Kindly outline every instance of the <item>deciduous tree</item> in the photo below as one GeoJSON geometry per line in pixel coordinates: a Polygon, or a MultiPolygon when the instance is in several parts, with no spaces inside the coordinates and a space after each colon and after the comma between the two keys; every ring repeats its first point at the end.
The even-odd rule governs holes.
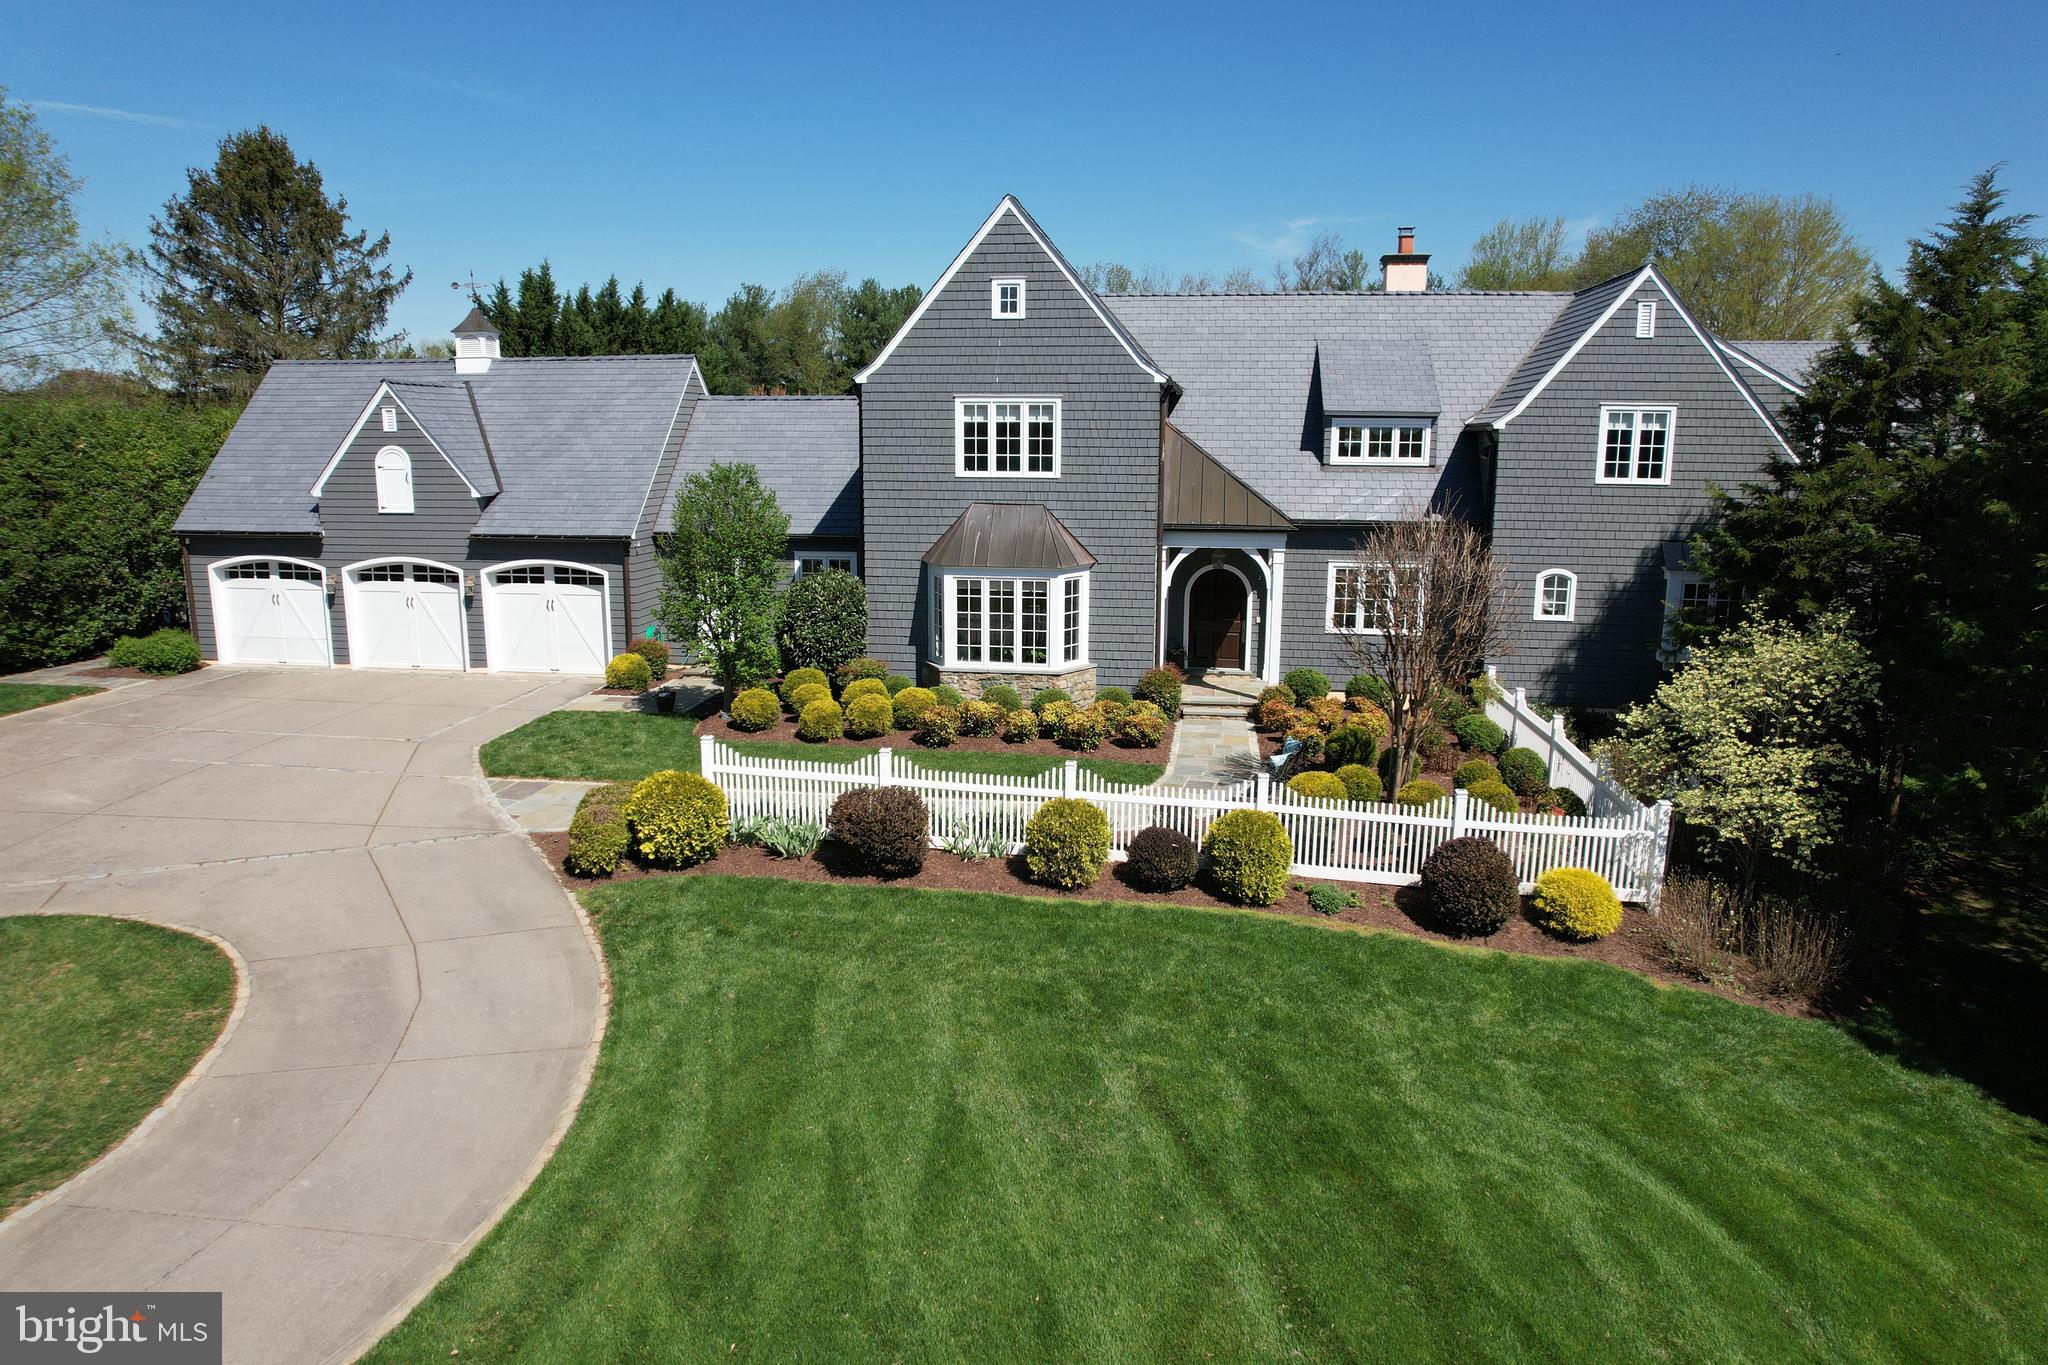
{"type": "Polygon", "coordinates": [[[1457,288],[1488,290],[1558,290],[1572,287],[1574,261],[1568,247],[1565,220],[1560,216],[1501,220],[1475,240],[1470,259],[1457,276],[1457,288]]]}
{"type": "Polygon", "coordinates": [[[656,610],[670,640],[701,649],[717,680],[732,696],[740,687],[774,674],[777,662],[776,619],[783,583],[789,520],[752,465],[712,464],[706,471],[689,475],[678,495],[672,535],[656,546],[664,583],[656,610]]]}

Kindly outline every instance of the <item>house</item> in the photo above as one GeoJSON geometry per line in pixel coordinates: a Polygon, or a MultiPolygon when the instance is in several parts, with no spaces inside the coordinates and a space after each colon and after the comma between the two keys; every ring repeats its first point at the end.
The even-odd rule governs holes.
{"type": "Polygon", "coordinates": [[[1751,480],[1784,439],[1776,422],[1822,343],[1727,341],[1708,334],[1653,265],[1575,293],[1433,291],[1410,229],[1382,260],[1383,289],[1368,293],[1096,296],[1019,202],[1004,197],[845,398],[711,397],[691,356],[503,359],[488,320],[475,309],[457,328],[454,361],[284,362],[274,366],[180,519],[195,625],[208,657],[330,665],[589,672],[651,624],[660,586],[653,553],[684,477],[715,462],[752,462],[791,516],[791,572],[844,567],[868,583],[871,653],[970,694],[996,681],[1089,694],[1170,659],[1274,677],[1301,663],[1347,675],[1350,635],[1372,630],[1356,590],[1360,535],[1373,523],[1450,511],[1482,522],[1510,571],[1515,621],[1501,676],[1557,703],[1613,707],[1646,695],[1668,665],[1667,621],[1678,608],[1715,609],[1684,548],[1709,508],[1707,489],[1751,480]]]}

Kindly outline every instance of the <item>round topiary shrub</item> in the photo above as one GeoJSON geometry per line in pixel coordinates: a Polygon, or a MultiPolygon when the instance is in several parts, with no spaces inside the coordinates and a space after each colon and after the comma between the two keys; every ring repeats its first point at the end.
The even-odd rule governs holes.
{"type": "Polygon", "coordinates": [[[1194,879],[1198,864],[1198,852],[1193,842],[1178,831],[1162,826],[1153,825],[1139,831],[1127,846],[1126,879],[1141,889],[1166,892],[1182,889],[1194,879]]]}
{"type": "Polygon", "coordinates": [[[1503,926],[1519,907],[1518,881],[1512,862],[1498,846],[1485,838],[1463,837],[1441,843],[1422,865],[1420,884],[1426,903],[1442,925],[1453,932],[1470,935],[1491,934],[1503,926]]]}
{"type": "Polygon", "coordinates": [[[827,675],[820,669],[813,667],[798,667],[785,676],[779,689],[780,695],[785,705],[794,712],[800,712],[802,708],[797,699],[798,690],[808,686],[825,687],[827,696],[831,695],[827,675]]]}
{"type": "Polygon", "coordinates": [[[1369,674],[1358,674],[1347,680],[1345,690],[1348,699],[1369,701],[1381,709],[1383,713],[1393,705],[1391,689],[1385,680],[1369,674]]]}
{"type": "Polygon", "coordinates": [[[999,684],[981,689],[981,699],[999,708],[1006,713],[1023,709],[1023,701],[1015,688],[1005,684],[999,684]]]}
{"type": "Polygon", "coordinates": [[[652,673],[646,658],[636,652],[625,652],[612,657],[605,668],[605,684],[607,688],[643,692],[652,686],[652,673]]]}
{"type": "Polygon", "coordinates": [[[1491,758],[1478,758],[1462,764],[1454,772],[1453,783],[1455,788],[1465,789],[1480,781],[1499,781],[1499,768],[1491,758]]]}
{"type": "Polygon", "coordinates": [[[913,686],[913,680],[902,675],[890,674],[883,680],[887,691],[892,697],[904,690],[913,686]]]}
{"type": "Polygon", "coordinates": [[[1495,779],[1489,778],[1472,783],[1466,790],[1470,798],[1505,814],[1519,814],[1520,805],[1515,793],[1503,783],[1495,779]]]}
{"type": "Polygon", "coordinates": [[[1156,704],[1169,719],[1177,715],[1181,704],[1183,684],[1181,675],[1171,668],[1159,667],[1148,671],[1143,675],[1134,691],[1135,697],[1156,704]]]}
{"type": "Polygon", "coordinates": [[[1100,748],[1108,734],[1108,727],[1102,714],[1091,709],[1068,708],[1045,718],[1048,724],[1056,726],[1055,735],[1062,746],[1085,752],[1100,748]]]}
{"type": "Polygon", "coordinates": [[[1135,707],[1126,713],[1116,729],[1116,738],[1119,744],[1129,747],[1154,747],[1163,742],[1166,736],[1168,721],[1156,709],[1140,710],[1135,707]]]}
{"type": "Polygon", "coordinates": [[[946,684],[941,684],[931,689],[939,705],[958,708],[964,700],[963,694],[956,688],[946,684]]]}
{"type": "Polygon", "coordinates": [[[974,737],[982,737],[994,735],[1005,713],[1001,708],[986,700],[974,699],[963,702],[959,708],[959,734],[974,737]]]}
{"type": "Polygon", "coordinates": [[[1335,769],[1335,775],[1345,788],[1347,799],[1356,802],[1378,801],[1383,793],[1383,784],[1378,772],[1370,767],[1358,764],[1347,764],[1335,769]]]}
{"type": "Polygon", "coordinates": [[[1270,702],[1278,701],[1292,707],[1298,700],[1292,689],[1281,683],[1262,688],[1257,697],[1257,705],[1261,707],[1270,702]]]}
{"type": "Polygon", "coordinates": [[[1500,759],[1501,780],[1519,794],[1530,795],[1542,790],[1548,785],[1547,767],[1542,757],[1532,750],[1518,747],[1508,750],[1500,759]]]}
{"type": "Polygon", "coordinates": [[[1028,709],[1020,707],[1006,713],[1000,725],[1000,735],[1003,740],[1012,743],[1023,743],[1037,739],[1040,732],[1040,720],[1036,713],[1028,709]]]}
{"type": "Polygon", "coordinates": [[[1047,709],[1054,704],[1072,702],[1072,697],[1066,690],[1055,687],[1041,688],[1033,694],[1030,704],[1031,709],[1043,716],[1047,709]]]}
{"type": "Polygon", "coordinates": [[[868,602],[863,580],[841,569],[800,575],[785,588],[777,618],[776,637],[783,663],[832,671],[854,658],[865,644],[868,628],[868,602]]]}
{"type": "Polygon", "coordinates": [[[585,877],[606,877],[615,872],[631,846],[631,833],[624,809],[632,790],[632,783],[616,782],[589,789],[579,803],[568,832],[568,848],[564,861],[565,868],[574,875],[585,877]]]}
{"type": "Polygon", "coordinates": [[[865,869],[877,875],[893,877],[915,874],[923,867],[928,846],[928,812],[920,795],[908,787],[849,789],[834,800],[827,825],[833,837],[847,846],[865,869]]]}
{"type": "Polygon", "coordinates": [[[1371,765],[1377,753],[1377,740],[1372,731],[1362,725],[1343,723],[1330,730],[1325,743],[1325,754],[1332,765],[1371,765]]]}
{"type": "Polygon", "coordinates": [[[895,725],[900,729],[908,730],[925,711],[938,704],[936,696],[931,690],[915,686],[909,686],[892,692],[895,725]]]}
{"type": "Polygon", "coordinates": [[[1056,798],[1045,803],[1028,819],[1023,847],[1027,868],[1034,879],[1068,890],[1088,886],[1098,878],[1109,852],[1111,836],[1108,818],[1100,808],[1079,798],[1056,798]]]}
{"type": "Polygon", "coordinates": [[[1396,795],[1396,802],[1404,806],[1427,807],[1443,800],[1447,794],[1441,786],[1427,779],[1415,779],[1402,785],[1396,795]]]}
{"type": "Polygon", "coordinates": [[[840,699],[843,704],[849,704],[860,697],[871,696],[881,697],[886,701],[889,696],[886,686],[880,678],[870,677],[861,677],[848,681],[842,688],[840,699]]]}
{"type": "Polygon", "coordinates": [[[660,867],[685,867],[707,860],[718,852],[729,832],[727,798],[717,786],[697,774],[664,769],[637,782],[625,804],[625,814],[635,847],[645,861],[660,867]]]}
{"type": "Polygon", "coordinates": [[[730,713],[732,726],[743,731],[758,731],[766,729],[778,722],[782,716],[782,706],[775,694],[765,688],[749,688],[739,693],[731,704],[730,713]]]}
{"type": "Polygon", "coordinates": [[[879,691],[854,695],[845,705],[845,730],[849,736],[857,738],[873,738],[888,733],[893,726],[894,716],[892,704],[887,695],[879,691]]]}
{"type": "Polygon", "coordinates": [[[1098,688],[1093,701],[1098,704],[1105,703],[1113,703],[1127,707],[1133,702],[1133,694],[1128,690],[1118,686],[1098,688]]]}
{"type": "Polygon", "coordinates": [[[1493,754],[1500,752],[1506,745],[1507,737],[1503,728],[1484,715],[1469,711],[1453,723],[1452,728],[1458,739],[1467,749],[1478,753],[1493,754]]]}
{"type": "Polygon", "coordinates": [[[870,678],[880,681],[888,675],[887,665],[882,661],[867,657],[859,657],[840,664],[834,671],[834,677],[844,695],[846,685],[859,680],[870,678]]]}
{"type": "Polygon", "coordinates": [[[840,706],[828,696],[816,696],[807,702],[800,713],[797,728],[798,738],[810,742],[824,742],[840,738],[843,732],[843,716],[840,706]]]}
{"type": "Polygon", "coordinates": [[[959,738],[959,713],[955,708],[944,705],[934,705],[927,708],[916,717],[911,729],[912,737],[917,743],[926,747],[948,747],[959,738]]]}
{"type": "Polygon", "coordinates": [[[1609,882],[1597,873],[1583,868],[1557,868],[1545,873],[1536,883],[1532,899],[1533,917],[1540,926],[1561,937],[1579,941],[1593,941],[1610,935],[1621,926],[1624,910],[1609,882]]]}
{"type": "Polygon", "coordinates": [[[1287,787],[1297,795],[1308,799],[1332,801],[1349,800],[1349,794],[1344,781],[1333,772],[1312,770],[1297,774],[1288,780],[1287,787]]]}
{"type": "Polygon", "coordinates": [[[108,651],[108,663],[115,667],[124,667],[159,676],[181,674],[197,669],[201,663],[201,651],[195,637],[183,630],[167,627],[143,636],[125,636],[116,640],[108,651]]]}
{"type": "Polygon", "coordinates": [[[1587,813],[1587,808],[1582,798],[1575,792],[1567,788],[1550,788],[1541,799],[1544,805],[1553,808],[1563,815],[1571,817],[1584,817],[1587,813]]]}
{"type": "Polygon", "coordinates": [[[632,643],[631,649],[647,660],[653,681],[658,683],[666,679],[671,665],[671,652],[667,644],[660,640],[643,637],[632,643]]]}
{"type": "Polygon", "coordinates": [[[1290,670],[1283,675],[1282,681],[1293,693],[1298,703],[1305,703],[1313,699],[1326,697],[1331,689],[1329,677],[1320,671],[1309,667],[1301,667],[1290,670]]]}
{"type": "Polygon", "coordinates": [[[1220,895],[1242,904],[1271,905],[1284,896],[1293,855],[1292,842],[1278,818],[1269,812],[1254,810],[1232,810],[1212,822],[1203,845],[1211,879],[1220,895]]]}
{"type": "Polygon", "coordinates": [[[785,703],[793,713],[799,715],[813,703],[819,700],[831,700],[831,692],[829,687],[822,683],[805,683],[793,689],[785,689],[785,703]]]}

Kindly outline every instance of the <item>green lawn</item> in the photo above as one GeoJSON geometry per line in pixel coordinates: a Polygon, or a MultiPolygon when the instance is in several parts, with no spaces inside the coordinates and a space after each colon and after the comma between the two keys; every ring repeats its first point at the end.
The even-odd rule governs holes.
{"type": "Polygon", "coordinates": [[[123,1138],[178,1083],[219,1033],[234,1000],[234,972],[225,956],[201,939],[136,922],[83,916],[0,917],[0,1097],[0,1214],[57,1185],[123,1138]]]}
{"type": "MultiPolygon", "coordinates": [[[[633,712],[557,711],[538,718],[484,745],[479,754],[485,772],[491,776],[632,781],[661,769],[697,770],[699,755],[694,719],[633,712]]],[[[992,752],[918,750],[905,737],[896,752],[929,770],[1032,776],[1057,767],[1063,760],[1050,756],[992,752]]],[[[761,757],[852,763],[867,755],[864,749],[783,741],[741,741],[733,747],[761,757]]],[[[1138,784],[1154,782],[1163,772],[1158,765],[1084,756],[1080,765],[1108,781],[1138,784]]]]}
{"type": "Polygon", "coordinates": [[[96,686],[46,684],[0,683],[0,716],[32,709],[74,697],[90,694],[105,690],[96,686]]]}
{"type": "Polygon", "coordinates": [[[1460,949],[1239,914],[696,876],[590,890],[614,980],[611,1025],[588,1099],[563,1146],[516,1209],[371,1358],[506,1360],[1889,1359],[2022,1360],[2048,1339],[2048,1132],[1957,1082],[1911,1072],[1833,1030],[1589,964],[1460,949]]]}

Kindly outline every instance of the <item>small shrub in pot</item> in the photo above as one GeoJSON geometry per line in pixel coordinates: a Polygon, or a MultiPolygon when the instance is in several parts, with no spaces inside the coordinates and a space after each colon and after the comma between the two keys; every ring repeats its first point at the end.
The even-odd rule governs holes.
{"type": "Polygon", "coordinates": [[[1464,837],[1443,842],[1424,862],[1419,886],[1435,918],[1453,932],[1469,935],[1489,935],[1503,926],[1519,907],[1518,881],[1513,865],[1504,852],[1490,840],[1477,837],[1464,837]]]}
{"type": "Polygon", "coordinates": [[[1089,886],[1098,878],[1109,852],[1111,833],[1107,817],[1097,805],[1077,798],[1055,798],[1042,805],[1027,822],[1024,843],[1025,863],[1034,880],[1069,890],[1089,886]]]}
{"type": "Polygon", "coordinates": [[[880,876],[907,876],[922,869],[928,846],[928,811],[919,794],[908,787],[848,789],[832,802],[828,826],[833,837],[846,845],[865,869],[880,876]]]}
{"type": "Polygon", "coordinates": [[[1197,872],[1198,854],[1194,842],[1178,831],[1162,826],[1153,825],[1141,830],[1132,840],[1127,850],[1126,875],[1133,885],[1152,891],[1173,891],[1188,886],[1197,872]]]}

